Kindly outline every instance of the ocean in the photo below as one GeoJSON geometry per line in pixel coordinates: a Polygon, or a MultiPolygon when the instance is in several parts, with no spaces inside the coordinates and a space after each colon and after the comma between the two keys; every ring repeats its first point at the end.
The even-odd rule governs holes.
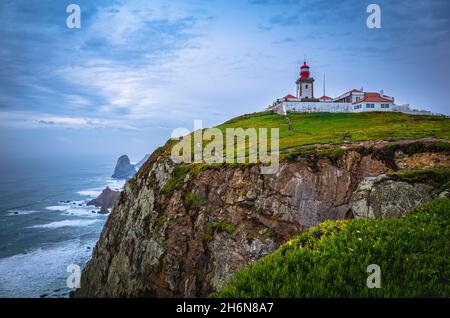
{"type": "Polygon", "coordinates": [[[70,158],[31,159],[13,160],[0,163],[0,297],[68,297],[71,290],[65,285],[68,277],[67,267],[73,263],[83,268],[90,257],[108,215],[98,214],[99,209],[85,204],[91,199],[97,196],[107,186],[113,189],[122,189],[124,181],[109,178],[114,171],[115,159],[109,158],[70,158]]]}

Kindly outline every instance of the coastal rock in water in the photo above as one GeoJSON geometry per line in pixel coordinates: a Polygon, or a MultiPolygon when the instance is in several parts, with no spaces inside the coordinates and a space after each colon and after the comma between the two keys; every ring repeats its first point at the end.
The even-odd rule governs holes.
{"type": "Polygon", "coordinates": [[[129,157],[126,155],[122,155],[118,160],[115,167],[114,173],[111,178],[124,179],[128,179],[132,177],[133,177],[136,172],[134,165],[131,164],[130,161],[129,157]]]}
{"type": "Polygon", "coordinates": [[[112,190],[108,187],[106,187],[98,197],[88,202],[87,205],[91,205],[102,208],[101,209],[99,213],[105,214],[108,213],[108,209],[112,208],[113,205],[116,200],[119,196],[120,195],[120,191],[116,191],[112,190]]]}

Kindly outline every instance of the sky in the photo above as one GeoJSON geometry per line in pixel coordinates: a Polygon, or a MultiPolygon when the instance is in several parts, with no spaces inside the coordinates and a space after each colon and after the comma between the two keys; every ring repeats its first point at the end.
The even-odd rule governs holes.
{"type": "Polygon", "coordinates": [[[322,96],[324,73],[326,77],[326,95],[333,97],[354,88],[375,91],[383,89],[385,94],[395,97],[397,103],[448,115],[450,95],[450,0],[404,1],[253,0],[91,1],[1,0],[0,5],[0,142],[3,158],[59,156],[101,156],[114,158],[127,153],[134,162],[166,142],[175,128],[183,127],[193,130],[193,120],[202,119],[205,127],[213,126],[239,115],[263,110],[277,98],[294,92],[300,66],[306,57],[315,81],[315,95],[322,96]],[[367,5],[377,3],[381,9],[381,29],[369,29],[366,24],[367,5]],[[81,29],[68,29],[66,8],[71,2],[81,7],[81,29]]]}

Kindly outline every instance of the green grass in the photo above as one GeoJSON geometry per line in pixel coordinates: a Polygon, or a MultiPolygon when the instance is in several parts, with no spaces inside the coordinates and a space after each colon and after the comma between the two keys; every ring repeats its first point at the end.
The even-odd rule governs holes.
{"type": "Polygon", "coordinates": [[[184,199],[184,203],[185,207],[189,207],[192,206],[196,207],[200,207],[206,204],[207,202],[207,200],[200,197],[196,194],[192,192],[189,192],[185,194],[184,199]]]}
{"type": "MultiPolygon", "coordinates": [[[[225,133],[227,128],[240,128],[244,129],[255,128],[258,133],[258,128],[267,128],[270,139],[270,128],[279,128],[280,158],[290,160],[299,156],[321,158],[326,157],[333,161],[337,161],[345,152],[345,150],[336,148],[332,149],[323,149],[319,151],[315,145],[320,144],[338,145],[343,143],[376,140],[395,141],[393,140],[407,139],[411,140],[423,138],[433,138],[446,140],[441,143],[446,150],[438,149],[444,151],[449,151],[448,141],[450,136],[450,118],[432,115],[413,115],[391,112],[343,113],[292,113],[288,115],[291,120],[292,130],[289,131],[287,118],[270,112],[261,112],[239,116],[216,127],[223,132],[223,156],[226,155],[225,133]]],[[[393,161],[395,151],[400,150],[406,152],[413,150],[417,152],[424,152],[423,143],[417,143],[414,149],[408,145],[393,145],[381,151],[375,150],[369,150],[371,154],[379,157],[384,156],[388,165],[395,168],[393,161]]],[[[220,169],[225,166],[229,168],[232,163],[218,164],[196,164],[181,172],[180,176],[189,172],[199,172],[205,169],[220,169]]],[[[166,186],[164,192],[169,194],[181,184],[179,178],[166,186]]],[[[245,163],[234,163],[239,167],[258,163],[250,163],[248,159],[249,146],[245,145],[247,159],[245,163]]],[[[165,153],[170,153],[170,149],[177,141],[172,140],[166,144],[165,153]]],[[[193,157],[194,145],[194,138],[191,138],[191,149],[193,157]]],[[[203,140],[203,147],[212,142],[208,140],[203,140]]],[[[269,141],[268,150],[272,147],[269,141]]]]}
{"type": "Polygon", "coordinates": [[[442,190],[444,190],[450,187],[450,168],[428,168],[430,169],[416,170],[405,170],[395,173],[388,174],[388,176],[398,181],[403,181],[411,183],[426,183],[431,185],[442,190]]]}
{"type": "Polygon", "coordinates": [[[179,165],[175,166],[172,172],[171,177],[163,188],[162,187],[162,192],[171,195],[174,191],[175,190],[181,187],[188,171],[187,167],[184,165],[179,165]]]}
{"type": "Polygon", "coordinates": [[[208,223],[206,232],[204,238],[205,241],[210,241],[214,238],[214,234],[218,231],[227,232],[225,233],[232,234],[237,229],[231,224],[219,221],[212,221],[208,223]]]}
{"type": "Polygon", "coordinates": [[[444,139],[450,139],[450,119],[439,116],[417,116],[393,112],[341,113],[316,113],[306,114],[291,113],[287,116],[291,117],[293,131],[288,131],[288,124],[285,117],[269,112],[259,112],[234,118],[218,126],[224,133],[226,128],[280,128],[280,150],[306,145],[317,144],[342,144],[345,138],[351,137],[351,142],[373,140],[385,140],[389,141],[403,139],[414,139],[430,137],[444,139]]]}
{"type": "Polygon", "coordinates": [[[450,199],[433,201],[416,209],[403,218],[394,219],[327,221],[294,238],[283,245],[274,253],[269,255],[235,275],[226,288],[211,296],[220,297],[450,297],[449,277],[450,225],[450,199]],[[381,288],[369,289],[366,284],[369,275],[366,271],[369,264],[378,264],[381,269],[381,288]]]}

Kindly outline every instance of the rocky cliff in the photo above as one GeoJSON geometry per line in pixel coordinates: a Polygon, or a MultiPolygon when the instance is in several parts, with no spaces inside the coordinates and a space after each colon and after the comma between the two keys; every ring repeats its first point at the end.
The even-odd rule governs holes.
{"type": "Polygon", "coordinates": [[[394,144],[380,142],[375,145],[346,145],[346,149],[324,153],[291,156],[282,161],[278,173],[271,175],[261,175],[259,165],[177,166],[169,159],[167,147],[159,148],[125,186],[108,219],[92,257],[82,274],[81,287],[74,297],[135,297],[139,296],[160,297],[166,296],[199,297],[220,290],[237,270],[271,252],[292,236],[327,219],[341,219],[359,217],[388,217],[401,215],[413,207],[438,195],[443,191],[430,184],[416,184],[395,180],[387,176],[390,172],[421,167],[450,167],[449,147],[436,146],[435,141],[416,143],[405,141],[394,144]]]}

